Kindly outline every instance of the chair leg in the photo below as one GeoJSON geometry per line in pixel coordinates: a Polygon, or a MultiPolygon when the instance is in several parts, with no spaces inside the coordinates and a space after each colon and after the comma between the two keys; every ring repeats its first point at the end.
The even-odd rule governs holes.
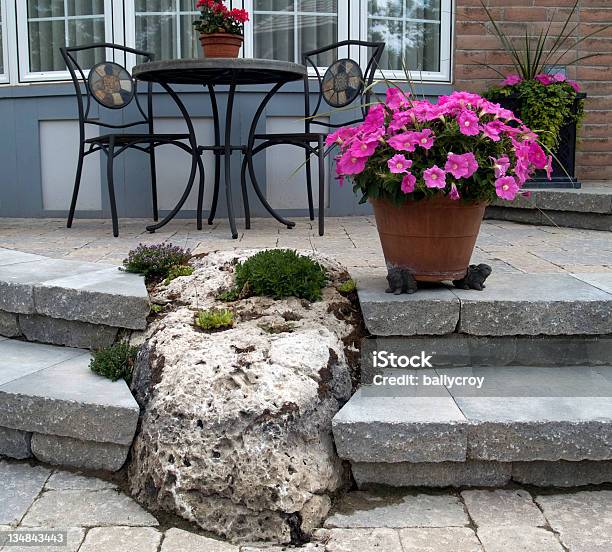
{"type": "Polygon", "coordinates": [[[157,186],[156,169],[155,148],[153,144],[151,144],[150,147],[151,148],[149,153],[150,163],[152,190],[153,216],[154,221],[157,222],[159,219],[158,205],[157,186]]]}
{"type": "Polygon", "coordinates": [[[325,182],[326,178],[325,171],[325,151],[323,138],[319,136],[318,149],[318,157],[319,179],[319,196],[318,200],[319,204],[318,209],[319,231],[320,236],[324,236],[325,197],[325,182]]]}
{"type": "Polygon", "coordinates": [[[243,203],[245,215],[245,229],[251,229],[250,210],[250,206],[248,196],[248,192],[246,182],[246,174],[248,163],[248,157],[249,153],[246,153],[244,156],[241,169],[241,187],[242,191],[243,203]]]}
{"type": "Polygon", "coordinates": [[[73,223],[74,215],[76,207],[79,190],[81,181],[83,165],[85,153],[84,150],[84,145],[82,142],[79,147],[79,156],[77,164],[77,168],[74,187],[69,212],[67,223],[67,228],[71,228],[73,223]]]}
{"type": "Polygon", "coordinates": [[[315,218],[314,213],[314,208],[312,188],[312,177],[311,156],[310,152],[306,149],[306,177],[307,191],[309,211],[310,220],[314,221],[315,218]]]}
{"type": "Polygon", "coordinates": [[[107,153],[107,181],[112,218],[113,232],[113,236],[117,238],[119,234],[118,229],[118,220],[115,195],[113,170],[114,166],[114,140],[112,137],[109,142],[107,153]]]}
{"type": "Polygon", "coordinates": [[[215,177],[212,202],[208,220],[208,224],[212,225],[215,218],[218,200],[220,185],[220,171],[221,167],[220,162],[220,155],[215,154],[215,177]]]}
{"type": "Polygon", "coordinates": [[[198,152],[198,155],[199,185],[198,193],[197,216],[197,229],[202,231],[203,207],[203,203],[205,187],[205,175],[203,163],[201,157],[198,152]]]}

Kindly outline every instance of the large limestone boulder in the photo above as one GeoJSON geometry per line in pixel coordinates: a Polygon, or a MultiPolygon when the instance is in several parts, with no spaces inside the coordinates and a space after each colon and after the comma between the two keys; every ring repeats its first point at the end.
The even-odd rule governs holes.
{"type": "Polygon", "coordinates": [[[324,260],[331,278],[322,301],[311,303],[293,298],[277,301],[267,298],[248,298],[230,305],[237,315],[234,328],[209,334],[193,327],[194,313],[199,309],[227,306],[215,299],[219,291],[231,287],[234,262],[249,255],[245,253],[215,253],[192,261],[197,271],[158,289],[153,300],[169,303],[166,314],[152,324],[139,358],[133,386],[143,411],[140,429],[132,449],[129,478],[132,494],[150,508],[168,510],[198,524],[204,529],[237,541],[269,540],[283,542],[298,541],[317,527],[330,508],[330,497],[346,483],[347,469],[336,455],[331,432],[331,419],[350,396],[352,384],[348,360],[354,353],[356,308],[334,288],[345,275],[339,266],[324,260]]]}

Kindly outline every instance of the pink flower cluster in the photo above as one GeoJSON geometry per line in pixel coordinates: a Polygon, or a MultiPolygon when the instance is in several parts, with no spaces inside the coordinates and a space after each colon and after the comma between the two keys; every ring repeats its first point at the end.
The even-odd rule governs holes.
{"type": "MultiPolygon", "coordinates": [[[[580,92],[581,88],[577,82],[566,78],[566,76],[562,73],[549,74],[545,73],[541,73],[534,77],[538,81],[543,85],[547,86],[558,83],[565,82],[570,86],[578,93],[580,92]]],[[[516,74],[509,74],[499,85],[503,87],[510,86],[515,86],[523,82],[524,79],[520,76],[516,74]]]]}
{"type": "Polygon", "coordinates": [[[504,199],[513,200],[536,169],[546,169],[550,176],[552,158],[546,154],[537,141],[537,136],[517,119],[512,112],[475,94],[462,91],[440,97],[437,103],[413,98],[396,88],[389,88],[385,102],[374,105],[359,126],[341,128],[327,137],[327,146],[340,146],[335,168],[341,182],[347,176],[367,188],[369,179],[380,178],[398,187],[405,194],[437,190],[455,200],[462,198],[485,200],[496,195],[504,199]]]}

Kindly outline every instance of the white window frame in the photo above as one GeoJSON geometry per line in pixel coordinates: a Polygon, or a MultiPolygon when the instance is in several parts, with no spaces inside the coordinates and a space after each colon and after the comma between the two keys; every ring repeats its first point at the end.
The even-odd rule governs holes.
{"type": "MultiPolygon", "coordinates": [[[[440,0],[440,71],[435,72],[429,71],[409,71],[409,79],[414,82],[433,82],[448,83],[452,82],[451,80],[453,45],[452,39],[454,35],[454,0],[440,0]]],[[[360,14],[361,18],[361,27],[360,29],[362,40],[368,40],[368,0],[360,0],[361,4],[360,14]]],[[[389,70],[383,70],[378,72],[378,78],[382,78],[393,80],[406,81],[406,76],[403,71],[389,70]]],[[[430,20],[412,19],[404,20],[418,23],[432,24],[430,20]]]]}
{"type": "Polygon", "coordinates": [[[2,34],[2,63],[3,71],[0,75],[0,83],[4,84],[10,82],[10,73],[9,62],[10,58],[9,53],[9,44],[7,31],[8,27],[7,23],[8,17],[8,11],[6,5],[6,0],[0,0],[0,13],[1,21],[0,25],[2,34]]]}
{"type": "MultiPolygon", "coordinates": [[[[26,0],[17,0],[16,4],[17,28],[19,60],[19,73],[21,82],[36,82],[47,81],[66,80],[70,78],[69,70],[34,72],[30,71],[29,42],[27,4],[26,0]]],[[[105,42],[113,43],[113,0],[104,0],[105,42]]],[[[61,19],[65,20],[89,18],[89,16],[65,16],[54,18],[40,18],[43,20],[61,19]]]]}

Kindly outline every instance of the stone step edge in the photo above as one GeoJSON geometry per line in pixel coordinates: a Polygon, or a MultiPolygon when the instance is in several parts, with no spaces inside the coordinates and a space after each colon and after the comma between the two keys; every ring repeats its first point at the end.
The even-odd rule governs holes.
{"type": "Polygon", "coordinates": [[[0,310],[11,314],[38,314],[57,319],[72,320],[115,327],[139,330],[146,328],[146,319],[150,312],[149,296],[142,276],[122,271],[117,267],[62,259],[56,259],[0,248],[0,310]]]}
{"type": "Polygon", "coordinates": [[[513,482],[521,484],[552,488],[567,488],[612,483],[612,460],[598,461],[583,460],[581,461],[541,461],[504,463],[491,461],[443,462],[439,463],[351,463],[352,474],[359,488],[366,489],[372,486],[441,488],[446,487],[503,487],[513,482]]]}
{"type": "Polygon", "coordinates": [[[75,439],[54,435],[20,431],[8,428],[0,427],[0,456],[21,460],[32,458],[54,465],[78,469],[99,470],[114,472],[119,470],[126,460],[131,446],[75,439]]]}
{"type": "Polygon", "coordinates": [[[531,193],[530,197],[517,196],[515,200],[511,202],[496,199],[491,205],[496,208],[569,212],[585,214],[591,214],[612,215],[612,187],[585,186],[579,189],[553,189],[529,190],[531,193]]]}

